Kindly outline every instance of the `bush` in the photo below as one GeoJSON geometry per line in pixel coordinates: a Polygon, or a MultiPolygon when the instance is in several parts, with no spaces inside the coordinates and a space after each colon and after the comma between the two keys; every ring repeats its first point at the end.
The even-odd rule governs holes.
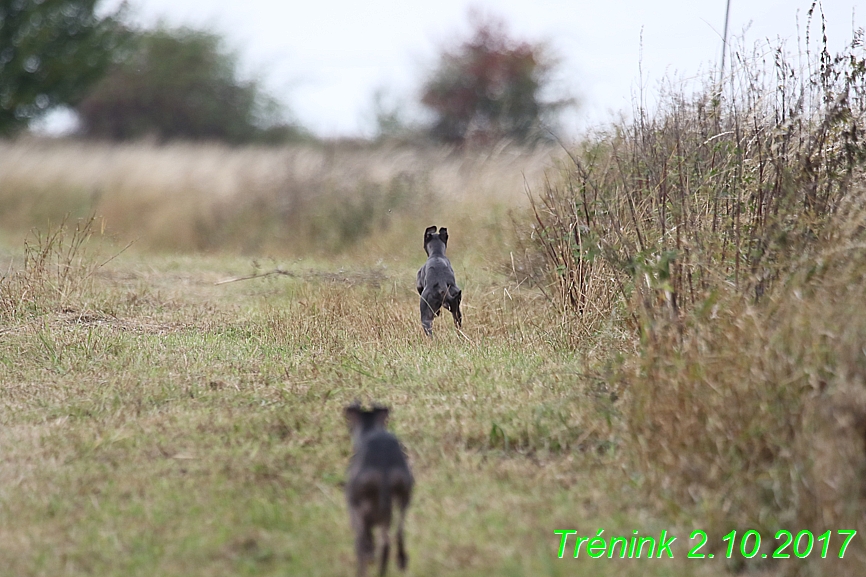
{"type": "Polygon", "coordinates": [[[799,262],[797,268],[766,295],[762,307],[750,306],[731,293],[719,296],[713,304],[688,316],[688,327],[683,332],[675,323],[658,324],[642,345],[642,354],[628,362],[621,377],[630,393],[626,424],[630,433],[630,451],[642,475],[644,487],[672,517],[699,518],[703,528],[719,537],[734,529],[750,528],[769,534],[791,526],[821,532],[827,529],[864,529],[866,505],[866,363],[861,347],[866,336],[866,315],[863,310],[866,264],[864,236],[866,189],[860,189],[822,235],[821,249],[799,262]]]}

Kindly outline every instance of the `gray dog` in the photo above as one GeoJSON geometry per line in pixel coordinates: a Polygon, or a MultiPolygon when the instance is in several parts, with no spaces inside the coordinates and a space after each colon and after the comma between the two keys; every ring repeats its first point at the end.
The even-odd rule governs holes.
{"type": "Polygon", "coordinates": [[[345,408],[345,416],[348,422],[353,442],[354,453],[351,459],[345,489],[355,540],[359,577],[365,576],[368,564],[374,561],[374,544],[373,527],[380,527],[379,562],[379,576],[385,576],[387,569],[390,544],[390,530],[393,501],[400,510],[397,528],[397,564],[402,571],[407,567],[408,559],[405,548],[403,531],[406,511],[410,501],[414,480],[408,465],[406,456],[397,438],[384,428],[390,411],[382,406],[374,406],[372,410],[364,410],[356,403],[345,408]]]}
{"type": "Polygon", "coordinates": [[[421,297],[420,306],[422,327],[427,335],[432,335],[432,327],[433,317],[440,315],[442,305],[452,313],[455,325],[459,329],[462,325],[462,314],[460,310],[460,306],[462,295],[461,289],[457,286],[453,269],[449,260],[445,255],[448,237],[447,229],[443,227],[437,233],[435,225],[426,229],[424,235],[424,248],[428,256],[426,263],[417,272],[416,288],[421,297]]]}

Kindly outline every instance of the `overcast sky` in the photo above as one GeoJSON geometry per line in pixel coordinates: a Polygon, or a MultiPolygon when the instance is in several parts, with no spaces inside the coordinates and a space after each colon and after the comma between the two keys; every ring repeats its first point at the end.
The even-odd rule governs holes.
{"type": "MultiPolygon", "coordinates": [[[[568,122],[572,129],[603,122],[617,111],[630,110],[642,66],[644,85],[651,91],[664,76],[694,77],[719,62],[726,0],[502,0],[498,1],[436,0],[129,0],[134,21],[149,26],[162,19],[172,25],[208,26],[226,37],[230,47],[240,52],[245,71],[262,77],[268,90],[287,104],[300,121],[321,135],[361,135],[372,131],[372,94],[381,87],[392,95],[411,99],[440,47],[468,33],[468,11],[473,8],[503,17],[515,36],[534,41],[547,41],[562,59],[562,86],[581,99],[582,107],[568,122]]],[[[810,0],[731,0],[730,36],[745,36],[750,45],[757,41],[785,39],[792,51],[797,51],[797,20],[804,31],[810,0]]],[[[837,47],[851,40],[852,22],[863,27],[866,0],[825,0],[823,4],[831,44],[837,47]]],[[[118,0],[105,0],[107,8],[118,0]]]]}

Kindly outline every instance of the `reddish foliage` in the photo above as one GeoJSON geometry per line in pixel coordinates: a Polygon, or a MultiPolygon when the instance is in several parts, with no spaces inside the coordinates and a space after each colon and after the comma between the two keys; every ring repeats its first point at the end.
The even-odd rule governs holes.
{"type": "Polygon", "coordinates": [[[462,143],[469,139],[491,140],[504,137],[529,138],[539,126],[542,115],[554,106],[541,101],[539,94],[554,64],[545,52],[544,45],[511,39],[503,22],[496,19],[475,17],[472,37],[458,46],[456,50],[442,52],[438,66],[423,88],[422,102],[437,115],[432,131],[436,137],[449,142],[462,143]]]}

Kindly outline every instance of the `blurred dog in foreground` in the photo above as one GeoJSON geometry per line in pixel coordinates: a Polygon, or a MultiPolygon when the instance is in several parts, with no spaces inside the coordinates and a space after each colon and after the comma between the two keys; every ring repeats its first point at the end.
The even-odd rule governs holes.
{"type": "Polygon", "coordinates": [[[426,229],[424,235],[424,249],[428,256],[426,263],[417,272],[416,287],[420,296],[421,322],[426,335],[432,335],[432,327],[433,317],[440,315],[442,305],[452,313],[455,325],[459,329],[462,325],[462,315],[460,308],[462,293],[461,289],[457,286],[453,269],[449,260],[445,255],[448,238],[447,228],[442,227],[437,233],[435,225],[426,229]]]}
{"type": "Polygon", "coordinates": [[[358,566],[356,574],[360,577],[366,576],[368,564],[374,561],[375,548],[373,530],[379,527],[379,576],[385,576],[387,569],[390,545],[390,528],[392,516],[392,506],[395,502],[399,512],[396,535],[398,567],[404,571],[408,562],[404,541],[404,521],[414,482],[405,454],[397,438],[385,428],[390,409],[375,405],[372,410],[364,410],[356,403],[345,408],[345,416],[348,422],[353,444],[354,453],[350,462],[345,490],[354,534],[358,566]]]}

